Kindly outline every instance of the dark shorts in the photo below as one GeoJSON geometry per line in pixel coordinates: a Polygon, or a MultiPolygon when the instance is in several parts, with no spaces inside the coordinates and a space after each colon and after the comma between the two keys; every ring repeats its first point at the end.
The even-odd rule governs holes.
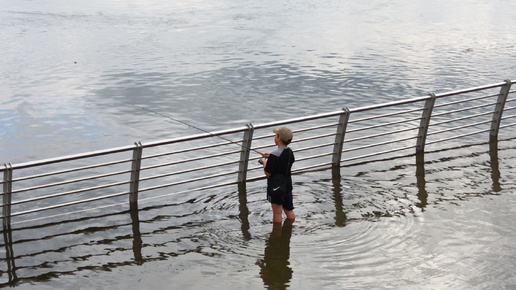
{"type": "Polygon", "coordinates": [[[284,195],[276,196],[267,195],[267,198],[270,203],[272,203],[282,205],[285,210],[290,211],[294,209],[293,202],[293,197],[292,192],[288,192],[288,193],[284,195]]]}

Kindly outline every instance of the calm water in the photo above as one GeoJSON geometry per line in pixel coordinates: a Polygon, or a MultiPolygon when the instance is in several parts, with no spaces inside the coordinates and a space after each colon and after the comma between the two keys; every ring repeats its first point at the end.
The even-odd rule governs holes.
{"type": "MultiPolygon", "coordinates": [[[[211,130],[277,120],[361,106],[502,81],[516,78],[515,2],[511,1],[343,1],[175,1],[22,1],[0,0],[0,162],[15,163],[198,133],[190,128],[133,106],[144,104],[152,109],[211,130]]],[[[514,181],[516,170],[514,129],[502,130],[498,151],[490,152],[487,143],[441,151],[429,149],[422,169],[412,157],[342,168],[340,178],[331,179],[331,171],[313,172],[297,176],[295,194],[298,219],[292,228],[272,229],[269,205],[264,201],[263,182],[249,183],[243,195],[235,187],[195,193],[178,200],[165,200],[162,208],[145,208],[139,213],[141,243],[134,237],[130,214],[124,213],[13,232],[13,250],[19,287],[78,288],[255,288],[271,287],[299,289],[326,288],[446,288],[475,289],[516,287],[516,227],[514,223],[516,200],[514,181]]],[[[1,284],[10,281],[7,265],[1,264],[1,284]]]]}

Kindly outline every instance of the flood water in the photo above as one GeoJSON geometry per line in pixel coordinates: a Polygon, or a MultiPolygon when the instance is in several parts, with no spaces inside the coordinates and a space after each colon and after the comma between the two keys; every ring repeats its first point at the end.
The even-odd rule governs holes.
{"type": "MultiPolygon", "coordinates": [[[[139,104],[207,130],[217,130],[356,107],[516,79],[516,17],[516,2],[503,0],[443,1],[208,1],[20,1],[2,0],[0,7],[0,163],[23,162],[199,133],[195,129],[141,109],[139,104]]],[[[228,187],[163,201],[163,207],[141,205],[138,230],[127,211],[37,227],[13,222],[12,253],[2,247],[1,286],[50,288],[215,289],[247,288],[334,289],[394,288],[399,289],[471,289],[516,288],[516,256],[515,195],[516,155],[515,128],[500,131],[500,141],[494,149],[481,137],[464,138],[464,145],[447,149],[427,147],[423,165],[413,156],[346,167],[333,179],[331,171],[316,171],[295,176],[296,223],[273,229],[270,205],[265,201],[263,181],[248,183],[245,188],[228,187]]]]}

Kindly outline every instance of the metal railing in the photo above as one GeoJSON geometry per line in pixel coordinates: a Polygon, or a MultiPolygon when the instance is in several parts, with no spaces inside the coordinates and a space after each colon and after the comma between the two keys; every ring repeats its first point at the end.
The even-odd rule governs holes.
{"type": "Polygon", "coordinates": [[[424,152],[425,146],[448,142],[460,138],[487,133],[492,141],[497,140],[499,129],[516,125],[507,121],[516,115],[503,116],[503,112],[514,110],[511,87],[514,82],[508,80],[499,83],[438,94],[351,109],[347,108],[332,112],[255,125],[251,124],[242,127],[146,143],[137,142],[133,145],[17,164],[6,163],[0,170],[2,177],[2,217],[4,226],[11,225],[11,218],[25,215],[26,221],[40,219],[88,210],[100,211],[107,206],[126,205],[128,197],[131,209],[137,208],[138,202],[253,181],[264,178],[262,167],[256,161],[261,157],[252,151],[273,148],[271,128],[287,125],[293,129],[295,137],[293,147],[296,154],[296,165],[293,173],[332,167],[338,168],[376,159],[380,156],[424,152]],[[59,213],[53,215],[48,212],[59,208],[59,213]]]}

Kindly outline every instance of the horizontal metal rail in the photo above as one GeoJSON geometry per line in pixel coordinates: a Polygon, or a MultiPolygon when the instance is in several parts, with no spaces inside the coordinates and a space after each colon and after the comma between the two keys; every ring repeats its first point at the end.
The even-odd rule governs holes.
{"type": "Polygon", "coordinates": [[[499,82],[501,83],[497,83],[488,85],[474,87],[466,89],[452,91],[439,94],[436,94],[436,97],[439,98],[447,97],[455,95],[460,95],[468,93],[486,90],[490,89],[499,88],[507,84],[505,83],[507,82],[499,82]]]}
{"type": "Polygon", "coordinates": [[[303,142],[313,140],[329,137],[331,137],[335,136],[335,133],[333,132],[331,133],[323,134],[310,137],[297,139],[296,142],[300,143],[303,142]]]}
{"type": "Polygon", "coordinates": [[[442,107],[459,104],[463,103],[470,102],[478,100],[482,100],[488,98],[492,98],[497,96],[500,94],[493,94],[489,95],[481,96],[473,98],[469,98],[466,100],[461,100],[450,102],[435,105],[435,108],[442,107]]]}
{"type": "Polygon", "coordinates": [[[230,182],[218,183],[216,184],[199,187],[194,188],[166,194],[163,194],[158,196],[148,197],[140,199],[140,202],[147,202],[151,200],[158,199],[162,199],[162,198],[174,195],[178,195],[190,192],[202,191],[204,190],[211,189],[233,185],[238,184],[238,182],[236,181],[232,181],[230,182]]]}
{"type": "Polygon", "coordinates": [[[296,149],[296,153],[299,152],[301,152],[316,149],[327,147],[335,145],[335,143],[333,142],[329,143],[325,143],[312,146],[299,148],[296,149]]]}
{"type": "MultiPolygon", "coordinates": [[[[311,131],[323,129],[328,128],[335,127],[339,124],[337,123],[331,123],[327,124],[316,126],[304,128],[298,129],[297,128],[296,133],[306,132],[311,131]]],[[[270,137],[270,135],[266,136],[269,137],[270,137]]]]}
{"type": "Polygon", "coordinates": [[[397,130],[386,132],[375,134],[368,135],[366,136],[349,139],[347,139],[346,143],[354,142],[356,141],[370,139],[384,136],[389,135],[401,133],[411,131],[416,130],[420,127],[414,127],[412,128],[408,128],[397,130]]]}
{"type": "Polygon", "coordinates": [[[141,170],[145,170],[174,165],[179,164],[196,161],[214,158],[217,157],[225,156],[229,154],[235,154],[241,152],[239,151],[231,151],[229,152],[224,152],[205,156],[195,157],[196,158],[182,159],[177,161],[159,164],[154,165],[150,166],[142,167],[141,170]]]}
{"type": "Polygon", "coordinates": [[[12,193],[16,193],[29,191],[46,188],[59,186],[91,180],[123,174],[131,172],[130,170],[123,170],[125,171],[120,171],[103,174],[99,175],[86,177],[75,179],[59,182],[51,183],[43,185],[30,187],[26,188],[22,188],[17,190],[13,190],[12,193]]]}
{"type": "Polygon", "coordinates": [[[192,168],[184,170],[172,172],[173,173],[167,173],[148,177],[140,178],[140,181],[145,181],[155,179],[177,175],[192,172],[204,170],[233,164],[238,163],[238,161],[232,161],[228,162],[222,163],[217,164],[200,167],[192,168]]]}
{"type": "Polygon", "coordinates": [[[406,124],[411,122],[420,120],[421,119],[419,116],[418,118],[414,118],[386,123],[381,124],[377,125],[367,126],[355,129],[351,129],[347,131],[347,133],[351,133],[356,132],[367,130],[394,125],[401,124],[406,124]]]}
{"type": "Polygon", "coordinates": [[[494,105],[497,103],[487,103],[489,104],[484,104],[476,106],[465,108],[454,110],[446,112],[435,114],[434,113],[433,117],[439,117],[445,115],[453,114],[455,113],[467,111],[471,110],[485,107],[494,105]]]}
{"type": "Polygon", "coordinates": [[[358,123],[362,122],[367,121],[384,118],[389,117],[406,114],[408,113],[419,112],[423,110],[423,108],[418,108],[414,109],[407,110],[391,113],[389,113],[381,115],[377,115],[369,117],[362,118],[348,121],[348,123],[358,123]]]}
{"type": "Polygon", "coordinates": [[[120,196],[129,194],[129,192],[121,192],[123,193],[110,194],[98,197],[79,200],[72,202],[65,203],[44,207],[38,208],[30,210],[22,211],[16,213],[12,213],[11,216],[17,216],[29,214],[38,212],[43,211],[60,208],[68,206],[76,205],[89,202],[107,199],[120,196]]]}
{"type": "Polygon", "coordinates": [[[391,144],[399,142],[404,141],[415,139],[418,137],[416,136],[412,136],[410,137],[402,138],[398,139],[381,142],[376,143],[372,144],[355,147],[347,149],[344,149],[343,152],[349,152],[353,151],[366,149],[379,146],[391,144]]]}
{"type": "Polygon", "coordinates": [[[272,128],[285,125],[293,128],[296,135],[295,142],[304,146],[293,146],[296,154],[296,166],[292,170],[293,174],[315,169],[340,166],[341,162],[348,164],[353,161],[374,158],[380,155],[396,156],[401,151],[414,149],[421,151],[424,146],[488,132],[491,138],[498,133],[498,128],[516,127],[516,123],[506,124],[505,120],[514,119],[516,115],[501,115],[516,108],[504,105],[516,102],[511,87],[515,82],[503,82],[448,92],[372,105],[253,125],[249,125],[211,132],[144,143],[138,142],[134,145],[15,164],[6,164],[0,171],[4,177],[0,182],[4,199],[2,203],[4,226],[12,217],[60,209],[79,204],[115,198],[124,195],[130,196],[129,201],[148,201],[191,191],[197,191],[232,185],[242,182],[265,179],[265,175],[259,172],[264,167],[248,163],[260,158],[259,154],[249,155],[250,150],[268,151],[272,146],[272,128]],[[436,140],[426,141],[426,137],[458,131],[462,133],[436,140]],[[11,206],[21,204],[29,208],[11,213],[11,206]],[[494,116],[490,119],[464,124],[465,120],[494,116]],[[116,154],[128,154],[125,159],[109,161],[116,154]],[[77,193],[93,192],[99,196],[85,198],[77,193]],[[111,194],[103,192],[107,189],[119,191],[120,187],[122,192],[111,194]],[[65,203],[61,199],[66,196],[77,199],[65,203]],[[42,199],[53,205],[40,206],[42,199]],[[221,137],[225,142],[214,142],[215,137],[221,137]],[[83,184],[91,181],[98,185],[90,186],[83,184]],[[246,177],[251,170],[257,176],[246,177]],[[233,180],[227,180],[227,176],[239,176],[233,180]],[[48,188],[52,188],[53,193],[44,193],[48,188]],[[109,159],[100,164],[98,158],[109,159]],[[157,190],[170,188],[168,193],[157,190]],[[403,137],[413,131],[418,134],[403,137]],[[388,146],[392,148],[375,149],[382,146],[388,146]],[[434,104],[436,99],[446,101],[434,104]],[[195,157],[186,156],[191,151],[195,157]],[[473,127],[479,127],[477,131],[471,131],[473,127]],[[13,178],[12,171],[19,173],[13,178]]]}
{"type": "Polygon", "coordinates": [[[347,158],[340,161],[344,162],[372,157],[389,153],[398,152],[404,150],[410,149],[414,149],[415,147],[415,145],[409,145],[411,146],[406,146],[382,151],[371,153],[353,157],[351,158],[347,158]]]}
{"type": "MultiPolygon", "coordinates": [[[[385,103],[361,107],[353,109],[350,109],[350,113],[352,114],[361,112],[370,111],[386,108],[399,106],[402,105],[411,104],[425,101],[431,97],[428,96],[424,96],[426,97],[421,97],[413,98],[405,100],[395,101],[385,103]]],[[[373,116],[369,118],[371,118],[375,119],[377,117],[373,116]]]]}
{"type": "Polygon", "coordinates": [[[301,167],[291,171],[293,172],[291,173],[299,173],[314,169],[319,168],[324,168],[332,165],[332,163],[330,162],[323,162],[323,163],[307,166],[301,167]]]}
{"type": "Polygon", "coordinates": [[[80,167],[72,168],[70,169],[51,172],[40,174],[22,177],[12,179],[14,180],[12,181],[20,181],[51,176],[56,175],[62,175],[62,174],[74,172],[97,168],[106,167],[119,164],[127,163],[132,161],[132,159],[124,159],[126,160],[122,160],[116,161],[103,163],[92,165],[80,167]]]}
{"type": "Polygon", "coordinates": [[[229,175],[238,173],[238,171],[229,171],[231,172],[226,172],[217,174],[209,175],[196,178],[189,179],[176,182],[168,183],[161,185],[150,187],[140,189],[140,193],[141,192],[152,190],[169,187],[177,185],[180,185],[193,182],[196,181],[200,181],[213,178],[226,176],[229,175]]]}
{"type": "Polygon", "coordinates": [[[428,144],[432,144],[447,141],[464,137],[478,134],[488,132],[491,130],[489,129],[485,129],[487,130],[480,130],[468,133],[463,134],[455,135],[451,137],[441,139],[429,142],[426,143],[428,144]]]}
{"type": "Polygon", "coordinates": [[[231,141],[232,140],[229,141],[220,143],[204,145],[202,146],[194,147],[183,149],[168,152],[155,154],[142,157],[142,160],[149,159],[179,154],[195,151],[200,151],[205,149],[209,149],[217,147],[225,146],[234,144],[239,145],[241,145],[238,143],[242,143],[242,140],[235,140],[231,141]]]}
{"type": "Polygon", "coordinates": [[[516,126],[516,123],[510,123],[512,124],[508,124],[501,126],[499,127],[501,128],[506,128],[514,126],[516,126]]]}
{"type": "Polygon", "coordinates": [[[432,126],[436,126],[440,125],[454,122],[459,121],[476,118],[479,117],[487,115],[491,115],[496,111],[491,111],[489,112],[481,113],[467,116],[463,117],[457,118],[452,119],[438,122],[434,122],[430,125],[432,126]]]}
{"type": "Polygon", "coordinates": [[[74,161],[74,160],[90,158],[103,156],[126,152],[131,152],[134,147],[132,146],[125,146],[111,149],[101,150],[78,154],[46,159],[37,161],[28,162],[17,164],[13,164],[13,169],[23,169],[32,167],[41,166],[64,162],[69,161],[74,161]]]}
{"type": "Polygon", "coordinates": [[[502,119],[503,120],[510,119],[516,117],[516,113],[515,115],[504,116],[502,119]]]}
{"type": "Polygon", "coordinates": [[[512,107],[509,107],[504,109],[504,111],[508,111],[516,109],[516,106],[512,107]]]}
{"type": "Polygon", "coordinates": [[[43,200],[46,199],[58,197],[85,192],[113,187],[127,184],[130,182],[126,181],[121,181],[123,182],[118,182],[102,185],[91,187],[74,190],[60,193],[52,194],[44,196],[31,198],[23,200],[15,201],[14,200],[11,204],[13,205],[43,200]]]}
{"type": "MultiPolygon", "coordinates": [[[[429,135],[434,135],[457,130],[480,125],[484,124],[491,123],[491,120],[487,120],[489,121],[484,121],[472,123],[469,124],[456,127],[445,129],[429,133],[429,135]]],[[[485,130],[488,131],[490,130],[485,130]]]]}
{"type": "Polygon", "coordinates": [[[308,160],[315,159],[328,156],[332,155],[334,153],[320,153],[322,154],[318,154],[305,157],[299,158],[297,160],[298,162],[308,160]]]}

